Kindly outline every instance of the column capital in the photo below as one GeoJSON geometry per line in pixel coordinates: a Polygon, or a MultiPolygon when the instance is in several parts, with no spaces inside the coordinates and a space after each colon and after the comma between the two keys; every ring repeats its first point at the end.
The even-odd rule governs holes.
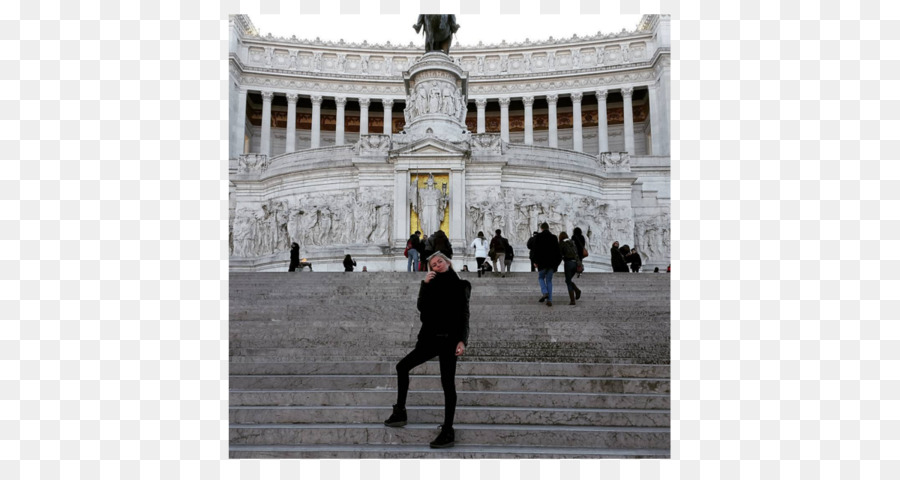
{"type": "Polygon", "coordinates": [[[390,109],[393,107],[394,101],[393,99],[385,98],[387,99],[382,99],[381,101],[385,109],[390,109]]]}
{"type": "Polygon", "coordinates": [[[558,94],[548,94],[546,97],[548,104],[552,104],[554,105],[558,102],[558,98],[559,98],[558,94]]]}
{"type": "Polygon", "coordinates": [[[261,94],[264,102],[271,102],[274,96],[274,92],[268,91],[262,91],[261,94]]]}
{"type": "Polygon", "coordinates": [[[522,98],[523,104],[524,102],[525,107],[532,107],[535,99],[534,96],[527,96],[522,98]]]}
{"type": "Polygon", "coordinates": [[[310,97],[311,101],[314,106],[321,106],[321,104],[323,100],[323,96],[317,95],[315,95],[310,97]]]}
{"type": "Polygon", "coordinates": [[[286,96],[289,105],[292,104],[296,104],[297,101],[299,97],[300,96],[296,93],[287,93],[286,96]]]}
{"type": "Polygon", "coordinates": [[[509,97],[502,97],[500,98],[499,99],[499,103],[502,109],[503,108],[508,108],[510,104],[511,100],[509,97]]]}
{"type": "Polygon", "coordinates": [[[596,90],[595,94],[598,100],[606,100],[608,96],[608,90],[596,90]]]}
{"type": "Polygon", "coordinates": [[[485,108],[487,103],[487,99],[483,98],[477,98],[475,99],[476,107],[479,109],[483,109],[485,108]]]}
{"type": "Polygon", "coordinates": [[[359,98],[358,102],[360,106],[360,107],[367,108],[370,106],[371,100],[368,98],[359,98]]]}
{"type": "Polygon", "coordinates": [[[344,108],[347,102],[347,98],[345,97],[335,97],[335,102],[337,107],[340,108],[344,108]]]}
{"type": "Polygon", "coordinates": [[[634,87],[626,87],[621,89],[621,93],[623,97],[631,97],[633,93],[634,89],[634,87]]]}
{"type": "Polygon", "coordinates": [[[571,100],[574,102],[581,102],[583,97],[583,92],[574,92],[570,94],[571,100]]]}

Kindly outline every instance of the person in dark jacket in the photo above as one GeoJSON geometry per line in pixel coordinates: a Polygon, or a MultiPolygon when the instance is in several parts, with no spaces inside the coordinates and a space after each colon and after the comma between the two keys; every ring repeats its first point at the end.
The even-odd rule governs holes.
{"type": "MultiPolygon", "coordinates": [[[[575,245],[577,251],[578,259],[578,264],[583,266],[583,261],[586,243],[586,238],[583,236],[582,231],[579,227],[574,227],[571,239],[575,245]]],[[[578,272],[576,277],[580,278],[581,274],[582,273],[578,272]]]]}
{"type": "Polygon", "coordinates": [[[422,323],[415,348],[396,365],[398,377],[398,396],[391,415],[383,424],[392,427],[399,427],[408,424],[405,406],[409,385],[409,371],[437,356],[440,364],[441,383],[444,393],[444,421],[439,436],[429,445],[433,448],[451,447],[455,440],[453,425],[457,397],[455,387],[455,374],[457,358],[465,352],[469,331],[469,299],[471,292],[471,283],[460,278],[454,270],[450,259],[439,251],[428,258],[430,271],[420,285],[417,305],[422,323]]]}
{"type": "Polygon", "coordinates": [[[628,267],[622,254],[620,250],[619,244],[618,240],[612,243],[611,252],[611,265],[614,272],[628,272],[628,267]]]}
{"type": "Polygon", "coordinates": [[[575,301],[581,296],[581,290],[571,281],[575,274],[579,259],[574,241],[568,238],[567,232],[560,232],[559,239],[560,252],[563,261],[566,285],[570,299],[570,305],[576,305],[575,301]]]}
{"type": "Polygon", "coordinates": [[[552,279],[553,273],[557,270],[562,259],[560,252],[558,239],[549,230],[549,225],[545,222],[541,224],[541,232],[534,238],[533,247],[535,261],[535,265],[539,273],[538,277],[542,295],[538,302],[546,302],[548,306],[552,306],[552,279]]]}
{"type": "Polygon", "coordinates": [[[449,239],[446,235],[442,230],[438,230],[434,235],[433,246],[435,253],[439,252],[452,259],[453,253],[452,246],[449,239]]]}
{"type": "Polygon", "coordinates": [[[345,272],[353,272],[355,266],[358,265],[355,263],[357,262],[352,259],[350,254],[347,254],[344,259],[343,261],[343,265],[345,269],[345,272]]]}
{"type": "Polygon", "coordinates": [[[407,253],[408,263],[407,268],[408,272],[413,272],[418,271],[419,265],[419,254],[418,247],[420,243],[419,237],[420,231],[415,231],[408,240],[408,247],[406,253],[407,253]]]}
{"type": "Polygon", "coordinates": [[[635,248],[632,248],[630,255],[626,259],[631,265],[631,271],[634,273],[639,273],[640,269],[642,265],[642,261],[641,257],[635,248]]]}
{"type": "Polygon", "coordinates": [[[531,266],[531,273],[536,271],[533,246],[535,237],[539,234],[536,230],[526,243],[526,247],[528,248],[529,252],[529,258],[531,266]]]}
{"type": "Polygon", "coordinates": [[[300,264],[299,249],[299,245],[295,242],[293,242],[291,247],[290,256],[289,272],[294,272],[298,268],[300,264]]]}
{"type": "Polygon", "coordinates": [[[435,237],[435,233],[432,233],[422,242],[423,246],[422,258],[424,259],[423,262],[425,265],[425,270],[428,270],[428,264],[427,259],[436,252],[434,245],[435,237]]]}

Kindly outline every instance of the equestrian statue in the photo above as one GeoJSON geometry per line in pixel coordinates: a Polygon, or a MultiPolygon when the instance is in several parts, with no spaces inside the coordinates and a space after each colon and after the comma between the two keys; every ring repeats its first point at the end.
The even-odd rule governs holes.
{"type": "Polygon", "coordinates": [[[426,38],[425,47],[426,53],[434,51],[441,51],[448,56],[451,43],[452,35],[457,32],[459,26],[456,22],[455,15],[428,15],[420,14],[418,18],[417,22],[413,27],[418,34],[424,26],[424,33],[426,38]]]}

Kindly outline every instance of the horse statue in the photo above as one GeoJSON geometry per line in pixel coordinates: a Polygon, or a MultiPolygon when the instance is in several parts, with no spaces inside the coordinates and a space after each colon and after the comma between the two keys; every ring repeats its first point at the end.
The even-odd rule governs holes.
{"type": "Polygon", "coordinates": [[[424,26],[424,33],[426,38],[425,47],[426,53],[434,51],[441,51],[445,54],[449,55],[449,50],[451,43],[452,35],[457,32],[459,26],[456,22],[455,15],[426,15],[422,14],[418,16],[417,23],[412,26],[418,34],[424,26]]]}

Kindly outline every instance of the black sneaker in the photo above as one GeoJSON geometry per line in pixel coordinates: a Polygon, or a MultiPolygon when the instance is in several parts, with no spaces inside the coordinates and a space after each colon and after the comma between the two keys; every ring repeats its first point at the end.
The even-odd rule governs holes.
{"type": "Polygon", "coordinates": [[[454,431],[452,427],[444,427],[442,424],[441,428],[441,432],[434,441],[430,443],[430,448],[446,448],[454,446],[455,442],[455,435],[454,431]]]}
{"type": "Polygon", "coordinates": [[[546,301],[548,297],[548,295],[543,295],[539,300],[540,303],[542,303],[546,301]]]}
{"type": "Polygon", "coordinates": [[[401,427],[407,425],[407,415],[405,407],[401,407],[395,404],[393,407],[393,413],[388,419],[384,421],[384,425],[391,427],[401,427]]]}

